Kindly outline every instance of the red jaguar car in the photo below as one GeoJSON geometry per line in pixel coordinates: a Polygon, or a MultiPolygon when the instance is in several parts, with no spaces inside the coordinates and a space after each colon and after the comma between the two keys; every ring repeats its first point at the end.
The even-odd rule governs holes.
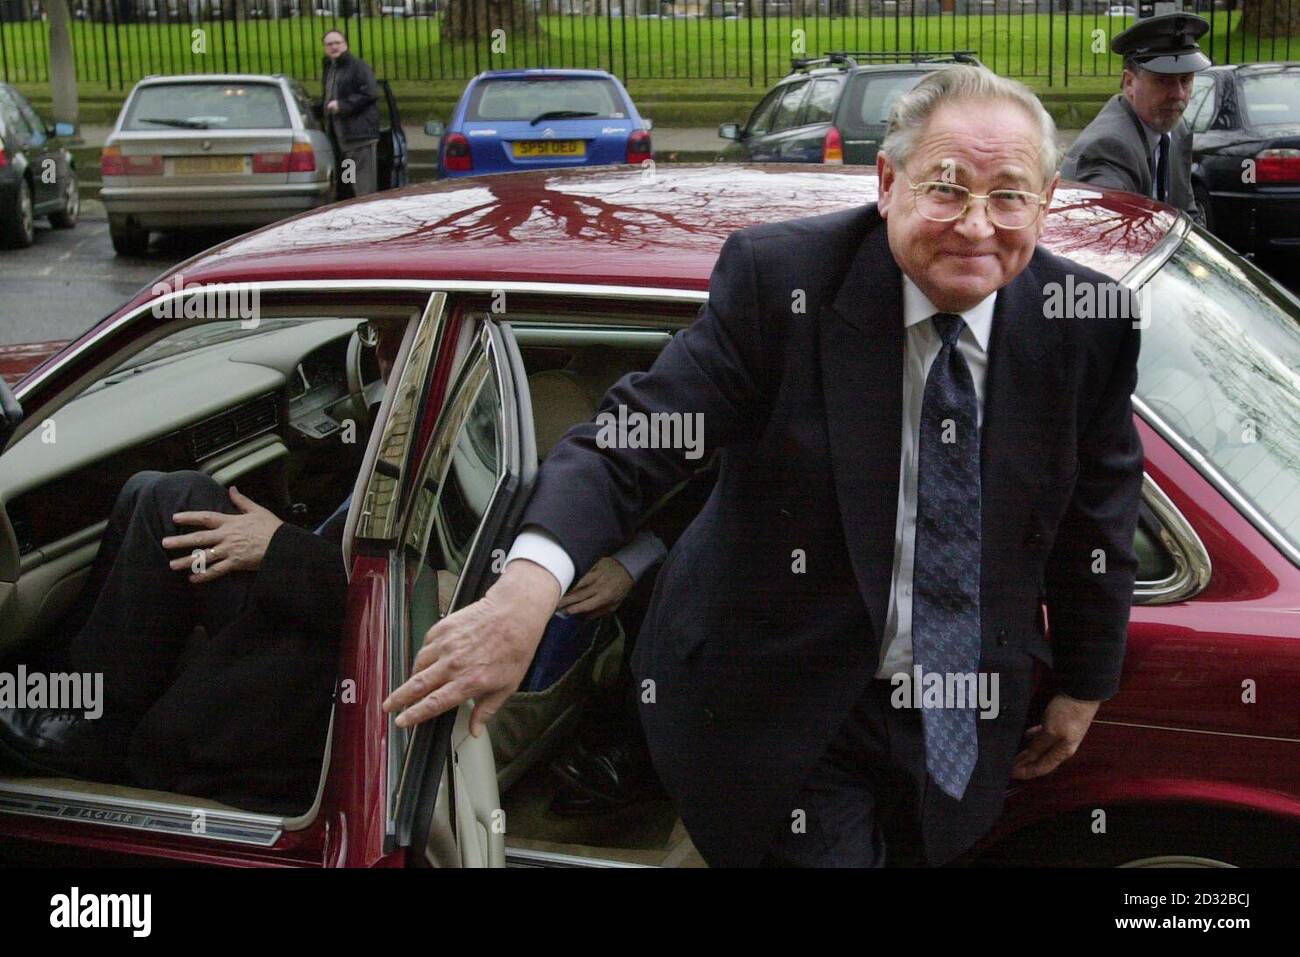
{"type": "MultiPolygon", "coordinates": [[[[832,211],[875,199],[875,171],[861,167],[710,166],[549,171],[434,183],[314,211],[228,242],[187,262],[72,343],[9,347],[0,361],[23,417],[7,406],[0,470],[0,672],[52,639],[84,583],[118,489],[140,469],[201,469],[300,523],[312,525],[352,492],[345,544],[351,587],[335,697],[314,803],[291,816],[266,814],[193,796],[69,778],[0,777],[0,856],[9,862],[171,862],[271,866],[697,866],[702,863],[670,802],[650,800],[602,817],[553,817],[548,761],[571,742],[584,705],[612,679],[624,635],[616,614],[597,621],[582,652],[546,690],[519,692],[479,739],[468,736],[465,710],[407,732],[380,705],[403,680],[429,626],[482,591],[499,566],[537,463],[570,425],[592,417],[601,394],[625,372],[647,368],[670,338],[694,319],[724,237],[745,225],[832,211]],[[387,388],[379,377],[371,321],[405,319],[405,337],[387,388]]],[[[1058,190],[1042,242],[1149,295],[1135,410],[1147,458],[1137,549],[1141,559],[1122,692],[1104,704],[1081,750],[1051,776],[1012,784],[1002,821],[970,858],[999,864],[1300,864],[1300,302],[1177,212],[1133,196],[1071,187],[1058,190]]]]}

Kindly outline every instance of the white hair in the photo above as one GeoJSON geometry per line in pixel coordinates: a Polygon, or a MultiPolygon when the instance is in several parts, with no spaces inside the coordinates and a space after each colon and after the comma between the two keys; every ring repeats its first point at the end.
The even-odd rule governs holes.
{"type": "Polygon", "coordinates": [[[1040,169],[1045,187],[1058,171],[1061,151],[1056,139],[1056,124],[1032,90],[1017,81],[1002,77],[982,66],[961,64],[937,70],[923,78],[913,89],[899,96],[892,107],[880,151],[888,157],[896,169],[905,167],[912,155],[918,134],[924,129],[935,110],[942,104],[972,101],[1001,101],[1017,105],[1039,126],[1041,145],[1039,151],[1040,169]]]}

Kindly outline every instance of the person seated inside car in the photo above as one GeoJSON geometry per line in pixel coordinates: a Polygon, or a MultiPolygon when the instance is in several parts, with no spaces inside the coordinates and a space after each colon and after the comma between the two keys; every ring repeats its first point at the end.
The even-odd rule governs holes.
{"type": "MultiPolygon", "coordinates": [[[[231,486],[228,490],[208,475],[196,471],[144,472],[131,476],[118,495],[88,581],[68,621],[66,645],[54,654],[61,671],[103,674],[103,716],[90,720],[80,712],[14,708],[0,709],[0,763],[29,772],[83,778],[206,797],[249,810],[289,814],[309,808],[316,792],[334,690],[347,587],[341,548],[349,500],[313,531],[284,521],[231,486]]],[[[404,332],[405,320],[377,320],[379,370],[386,383],[404,332]]]]}

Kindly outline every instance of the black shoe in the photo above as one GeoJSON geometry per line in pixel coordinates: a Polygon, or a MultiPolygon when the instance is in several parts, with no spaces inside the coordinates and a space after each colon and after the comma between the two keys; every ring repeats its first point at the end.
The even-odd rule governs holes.
{"type": "Polygon", "coordinates": [[[126,768],[126,738],[117,728],[103,723],[103,719],[87,719],[78,711],[46,709],[0,708],[0,764],[43,775],[75,777],[101,781],[119,781],[129,778],[126,768]]]}
{"type": "Polygon", "coordinates": [[[588,748],[579,743],[569,752],[551,764],[551,770],[564,784],[551,806],[552,812],[565,816],[601,813],[619,809],[641,800],[662,795],[661,790],[643,748],[616,743],[588,748]]]}

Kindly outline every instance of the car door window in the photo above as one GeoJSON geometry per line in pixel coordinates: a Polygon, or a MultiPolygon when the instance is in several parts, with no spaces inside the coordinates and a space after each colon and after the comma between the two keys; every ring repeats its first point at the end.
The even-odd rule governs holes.
{"type": "Polygon", "coordinates": [[[753,135],[766,133],[770,130],[772,117],[785,89],[779,87],[769,93],[756,108],[750,118],[746,130],[747,135],[753,135]]]}
{"type": "Polygon", "coordinates": [[[816,80],[812,85],[804,112],[803,125],[823,123],[827,123],[831,121],[834,114],[841,82],[835,78],[816,80]]]}
{"type": "Polygon", "coordinates": [[[14,92],[13,97],[18,109],[30,132],[32,147],[38,147],[44,145],[47,139],[46,127],[43,121],[25,98],[20,94],[14,92]]]}
{"type": "Polygon", "coordinates": [[[1195,77],[1193,86],[1193,90],[1186,113],[1187,121],[1193,132],[1202,132],[1208,129],[1213,119],[1215,98],[1213,94],[1215,84],[1213,77],[1202,74],[1195,77]]]}
{"type": "Polygon", "coordinates": [[[808,87],[807,80],[788,86],[782,96],[773,118],[771,130],[777,132],[793,127],[798,119],[802,102],[808,87]]]}
{"type": "MultiPolygon", "coordinates": [[[[515,369],[522,369],[508,328],[481,320],[473,349],[462,363],[417,471],[393,567],[393,581],[402,589],[403,617],[394,639],[393,658],[398,667],[389,675],[394,687],[405,680],[429,630],[449,614],[479,597],[488,574],[501,571],[493,548],[511,520],[535,469],[535,456],[523,440],[520,409],[514,390],[515,369]]],[[[391,724],[390,748],[405,745],[405,752],[389,751],[390,776],[400,761],[400,772],[390,784],[394,801],[394,831],[399,842],[422,848],[437,782],[441,777],[441,758],[456,714],[450,713],[403,735],[391,724]]]]}
{"type": "Polygon", "coordinates": [[[0,87],[0,115],[3,119],[4,128],[8,134],[19,146],[26,148],[30,143],[30,132],[27,125],[10,93],[6,88],[0,87]]]}

